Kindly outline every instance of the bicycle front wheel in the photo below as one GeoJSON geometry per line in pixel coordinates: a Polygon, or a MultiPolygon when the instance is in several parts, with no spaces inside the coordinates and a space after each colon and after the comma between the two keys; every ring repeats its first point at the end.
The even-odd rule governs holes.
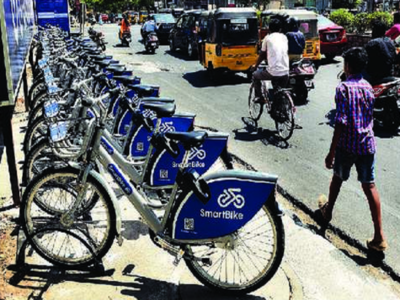
{"type": "Polygon", "coordinates": [[[279,135],[282,140],[285,141],[289,140],[293,133],[294,128],[295,124],[294,117],[294,108],[292,99],[289,93],[288,91],[282,92],[282,95],[276,100],[280,102],[278,109],[278,118],[275,118],[275,125],[279,135]]]}
{"type": "Polygon", "coordinates": [[[258,121],[259,120],[261,115],[263,112],[263,105],[254,101],[256,100],[255,93],[255,87],[253,82],[250,87],[248,100],[249,114],[252,119],[256,121],[258,121]]]}
{"type": "Polygon", "coordinates": [[[109,250],[116,234],[116,216],[110,196],[100,182],[89,175],[86,185],[87,191],[81,205],[75,212],[73,218],[66,218],[66,214],[75,203],[78,194],[77,190],[79,185],[78,178],[79,171],[69,167],[61,169],[49,168],[31,182],[25,191],[20,214],[24,231],[34,250],[41,256],[53,264],[65,267],[80,267],[89,265],[101,259],[109,250]],[[45,204],[47,209],[42,209],[45,204]]]}
{"type": "Polygon", "coordinates": [[[268,282],[276,272],[282,260],[284,252],[284,230],[281,218],[272,212],[268,206],[264,205],[262,209],[243,227],[235,233],[226,238],[226,242],[212,243],[196,246],[187,246],[188,253],[197,259],[184,258],[190,270],[197,279],[205,285],[211,288],[227,293],[231,293],[235,295],[249,293],[259,288],[268,282]]]}

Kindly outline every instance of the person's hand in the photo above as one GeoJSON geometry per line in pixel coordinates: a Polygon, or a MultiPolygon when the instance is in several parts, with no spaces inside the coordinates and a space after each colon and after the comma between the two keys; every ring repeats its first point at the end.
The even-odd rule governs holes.
{"type": "Polygon", "coordinates": [[[253,72],[255,71],[257,67],[256,68],[256,64],[254,64],[250,67],[250,71],[253,72]]]}
{"type": "Polygon", "coordinates": [[[329,152],[325,159],[325,165],[327,169],[332,169],[333,167],[334,157],[334,153],[329,152]]]}

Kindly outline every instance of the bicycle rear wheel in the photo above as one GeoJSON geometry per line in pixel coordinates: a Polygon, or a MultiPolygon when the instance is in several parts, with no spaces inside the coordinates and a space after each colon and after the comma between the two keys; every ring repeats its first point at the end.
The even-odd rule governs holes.
{"type": "Polygon", "coordinates": [[[284,252],[284,230],[281,218],[272,212],[269,206],[264,205],[260,211],[243,227],[233,234],[226,238],[226,242],[214,243],[210,243],[202,245],[187,245],[186,247],[188,254],[194,256],[196,259],[184,256],[189,269],[198,280],[208,287],[221,291],[235,295],[249,293],[259,288],[268,282],[275,274],[282,260],[284,252]],[[209,263],[204,262],[209,259],[209,263]]]}
{"type": "Polygon", "coordinates": [[[101,259],[108,251],[116,234],[116,216],[112,202],[109,195],[103,186],[89,174],[87,185],[87,191],[82,205],[77,210],[72,220],[65,219],[65,213],[69,211],[76,201],[79,171],[69,167],[61,169],[49,168],[31,182],[25,191],[20,214],[24,231],[34,250],[41,256],[53,264],[65,267],[80,267],[89,265],[101,259]],[[46,210],[43,210],[42,205],[46,205],[46,210]]]}
{"type": "Polygon", "coordinates": [[[250,87],[248,100],[249,114],[252,119],[256,121],[258,121],[260,118],[263,112],[263,104],[257,103],[255,101],[256,99],[255,94],[255,90],[254,83],[252,83],[250,87]]]}
{"type": "Polygon", "coordinates": [[[278,109],[279,110],[277,114],[279,117],[275,119],[275,124],[278,134],[283,141],[289,140],[293,133],[294,128],[295,124],[294,119],[294,108],[292,99],[288,91],[283,91],[280,96],[276,100],[280,102],[278,109]]]}

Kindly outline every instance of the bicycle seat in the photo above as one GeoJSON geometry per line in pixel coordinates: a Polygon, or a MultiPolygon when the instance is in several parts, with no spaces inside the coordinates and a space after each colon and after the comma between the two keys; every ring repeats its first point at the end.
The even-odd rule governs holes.
{"type": "Polygon", "coordinates": [[[109,56],[107,56],[104,54],[88,54],[88,58],[89,57],[95,60],[102,60],[109,59],[109,56]]]}
{"type": "Polygon", "coordinates": [[[208,135],[207,132],[203,131],[194,131],[190,132],[166,132],[165,135],[168,138],[173,140],[178,141],[184,146],[185,150],[188,150],[194,147],[198,147],[203,143],[205,139],[208,135]]]}
{"type": "Polygon", "coordinates": [[[140,78],[136,77],[137,76],[123,75],[119,75],[117,76],[113,76],[113,79],[120,82],[125,85],[130,84],[137,82],[140,82],[140,78]]]}
{"type": "Polygon", "coordinates": [[[114,73],[114,75],[122,75],[125,70],[126,72],[126,67],[119,67],[113,66],[109,66],[106,68],[106,72],[107,71],[114,73]]]}
{"type": "Polygon", "coordinates": [[[152,97],[157,89],[158,92],[159,88],[158,86],[154,86],[137,84],[128,84],[127,87],[128,88],[132,90],[137,94],[139,98],[148,97],[152,97]]]}
{"type": "Polygon", "coordinates": [[[174,103],[175,101],[174,99],[166,97],[159,98],[157,97],[145,97],[140,99],[142,103],[147,102],[155,102],[170,103],[174,103]]]}
{"type": "Polygon", "coordinates": [[[96,60],[92,62],[98,65],[103,68],[109,66],[111,62],[109,61],[111,60],[96,60]]]}
{"type": "Polygon", "coordinates": [[[171,117],[175,112],[176,106],[174,103],[149,103],[147,102],[142,104],[143,109],[147,109],[151,110],[155,112],[157,116],[157,118],[167,117],[171,117]]]}

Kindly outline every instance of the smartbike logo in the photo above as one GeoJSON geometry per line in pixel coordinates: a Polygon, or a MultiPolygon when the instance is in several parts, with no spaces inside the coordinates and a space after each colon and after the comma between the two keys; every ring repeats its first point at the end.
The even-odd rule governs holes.
{"type": "Polygon", "coordinates": [[[109,164],[107,170],[108,168],[108,170],[112,176],[117,182],[123,191],[128,195],[132,194],[132,189],[129,184],[115,165],[111,164],[109,164]]]}
{"type": "Polygon", "coordinates": [[[200,161],[205,159],[207,155],[206,151],[202,149],[199,149],[195,147],[193,147],[190,151],[188,160],[190,161],[186,164],[173,162],[172,166],[175,168],[179,167],[180,168],[203,168],[207,167],[205,163],[200,161]]]}
{"type": "MultiPolygon", "coordinates": [[[[240,194],[242,189],[238,188],[232,188],[228,189],[224,189],[223,193],[218,197],[217,201],[218,205],[222,208],[226,208],[232,205],[237,209],[242,209],[245,204],[245,198],[240,194]]],[[[239,213],[235,210],[219,211],[209,211],[201,208],[200,212],[200,216],[204,218],[221,219],[238,220],[242,220],[244,217],[243,213],[239,213]]]]}

